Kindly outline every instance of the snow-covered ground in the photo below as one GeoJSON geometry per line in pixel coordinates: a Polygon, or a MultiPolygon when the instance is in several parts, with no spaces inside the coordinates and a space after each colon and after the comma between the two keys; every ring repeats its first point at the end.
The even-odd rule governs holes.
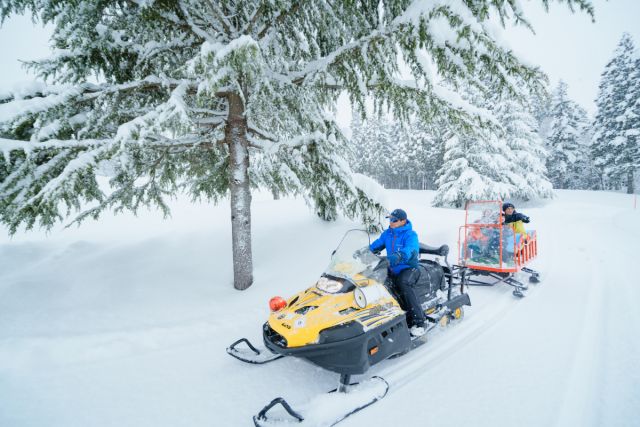
{"type": "MultiPolygon", "coordinates": [[[[281,395],[295,405],[336,386],[337,376],[299,359],[286,359],[262,366],[245,365],[225,354],[225,347],[242,335],[260,343],[260,328],[268,314],[267,300],[274,295],[289,295],[311,284],[328,264],[330,254],[344,232],[357,224],[344,220],[329,224],[317,219],[299,199],[270,200],[267,194],[256,194],[253,203],[255,284],[241,293],[232,289],[229,207],[175,201],[172,218],[163,222],[159,213],[112,216],[71,229],[21,234],[11,239],[0,232],[0,426],[251,426],[251,417],[273,398],[281,395]]],[[[344,421],[345,426],[398,425],[532,426],[636,426],[640,417],[640,310],[640,286],[634,266],[640,246],[640,207],[634,211],[632,195],[603,192],[557,191],[557,198],[543,206],[521,207],[539,232],[539,258],[534,266],[543,273],[543,282],[532,286],[525,299],[515,299],[507,286],[470,289],[472,304],[461,323],[431,335],[428,344],[407,355],[375,366],[368,374],[383,376],[392,386],[384,400],[344,421]]],[[[463,211],[428,207],[432,192],[387,191],[388,206],[405,208],[424,243],[456,245],[458,228],[464,221],[463,211]]]]}

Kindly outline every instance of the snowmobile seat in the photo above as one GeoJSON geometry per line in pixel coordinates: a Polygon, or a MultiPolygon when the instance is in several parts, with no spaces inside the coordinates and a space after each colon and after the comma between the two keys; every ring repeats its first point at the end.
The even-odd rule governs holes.
{"type": "Polygon", "coordinates": [[[420,243],[419,246],[419,253],[422,254],[428,254],[440,256],[447,256],[449,252],[449,246],[445,244],[438,247],[430,246],[426,244],[420,243]]]}
{"type": "Polygon", "coordinates": [[[437,262],[429,260],[420,260],[419,266],[420,276],[418,281],[415,285],[416,290],[419,295],[426,296],[435,293],[437,289],[443,289],[446,284],[444,270],[437,262]]]}

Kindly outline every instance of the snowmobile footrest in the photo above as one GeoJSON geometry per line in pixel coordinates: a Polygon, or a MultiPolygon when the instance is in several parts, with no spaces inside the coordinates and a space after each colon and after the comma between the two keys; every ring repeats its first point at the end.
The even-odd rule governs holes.
{"type": "Polygon", "coordinates": [[[258,415],[253,418],[255,427],[260,427],[260,421],[267,421],[268,419],[266,415],[268,411],[278,404],[280,404],[292,418],[296,418],[297,422],[301,422],[305,419],[301,415],[294,411],[285,399],[280,397],[274,399],[258,413],[258,415]]]}

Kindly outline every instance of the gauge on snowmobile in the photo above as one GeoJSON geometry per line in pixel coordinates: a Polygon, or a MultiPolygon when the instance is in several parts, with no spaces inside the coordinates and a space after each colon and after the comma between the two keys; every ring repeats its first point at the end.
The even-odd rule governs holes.
{"type": "Polygon", "coordinates": [[[356,288],[354,291],[354,298],[357,306],[362,309],[366,307],[367,305],[367,300],[362,288],[356,288]]]}
{"type": "Polygon", "coordinates": [[[355,301],[359,308],[364,308],[370,304],[374,304],[383,299],[391,296],[384,286],[380,284],[375,284],[363,287],[359,287],[354,290],[354,297],[355,301]]]}

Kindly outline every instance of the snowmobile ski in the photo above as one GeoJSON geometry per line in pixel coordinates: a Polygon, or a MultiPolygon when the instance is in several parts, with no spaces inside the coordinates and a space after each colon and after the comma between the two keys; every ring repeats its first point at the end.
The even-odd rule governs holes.
{"type": "Polygon", "coordinates": [[[241,338],[229,346],[226,350],[228,354],[237,359],[244,362],[254,364],[264,364],[284,357],[284,355],[273,353],[265,348],[257,349],[247,338],[241,338]],[[241,343],[246,343],[248,349],[239,349],[235,347],[241,343]]]}
{"type": "Polygon", "coordinates": [[[349,384],[350,375],[341,375],[339,387],[325,394],[319,395],[313,398],[298,410],[294,410],[284,398],[280,397],[273,400],[252,418],[256,427],[298,426],[318,426],[328,427],[333,426],[350,416],[371,405],[386,396],[389,388],[387,381],[380,377],[375,376],[361,383],[349,384]],[[268,413],[279,404],[286,413],[285,415],[281,409],[276,417],[269,417],[268,413]]]}

